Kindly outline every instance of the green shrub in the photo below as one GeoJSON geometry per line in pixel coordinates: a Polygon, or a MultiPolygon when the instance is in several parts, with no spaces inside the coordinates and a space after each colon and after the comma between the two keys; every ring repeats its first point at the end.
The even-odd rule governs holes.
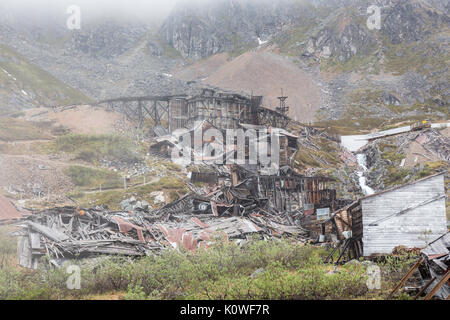
{"type": "Polygon", "coordinates": [[[318,254],[312,254],[303,266],[294,270],[287,268],[279,261],[272,261],[261,276],[253,279],[249,277],[242,276],[237,278],[225,275],[221,277],[216,281],[209,280],[203,284],[203,288],[195,293],[191,298],[202,299],[320,299],[345,299],[354,298],[365,293],[368,289],[365,285],[364,267],[360,266],[346,266],[343,270],[336,273],[328,273],[326,267],[322,263],[318,254]]]}
{"type": "Polygon", "coordinates": [[[207,249],[200,249],[195,253],[168,249],[156,255],[134,259],[118,256],[103,257],[94,261],[90,260],[81,260],[65,263],[79,265],[81,270],[81,290],[69,290],[66,286],[68,275],[63,267],[24,272],[9,270],[0,270],[0,299],[54,299],[81,298],[88,295],[112,292],[125,292],[125,298],[131,300],[154,299],[353,299],[363,296],[367,292],[365,272],[365,267],[359,264],[353,265],[345,265],[334,270],[322,262],[327,253],[324,249],[287,240],[274,240],[268,241],[253,239],[240,244],[219,239],[207,249]]]}
{"type": "Polygon", "coordinates": [[[417,260],[417,255],[410,253],[406,252],[399,255],[386,256],[384,261],[379,264],[386,279],[390,280],[394,282],[397,282],[408,272],[414,262],[415,263],[417,260]]]}
{"type": "Polygon", "coordinates": [[[146,300],[147,298],[147,296],[144,291],[142,286],[135,284],[137,285],[130,285],[127,290],[127,293],[125,297],[126,300],[146,300]]]}
{"type": "Polygon", "coordinates": [[[117,173],[106,170],[96,169],[80,166],[70,166],[64,170],[64,173],[70,177],[72,181],[75,186],[84,187],[96,187],[98,188],[101,184],[105,188],[116,188],[122,186],[122,179],[117,173]]]}
{"type": "Polygon", "coordinates": [[[16,239],[7,233],[14,231],[13,227],[5,226],[0,226],[0,269],[8,268],[15,264],[16,256],[16,239]]]}

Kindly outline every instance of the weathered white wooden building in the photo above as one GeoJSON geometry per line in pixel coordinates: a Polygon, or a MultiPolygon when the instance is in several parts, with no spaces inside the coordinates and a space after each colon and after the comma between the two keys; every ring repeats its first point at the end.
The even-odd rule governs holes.
{"type": "Polygon", "coordinates": [[[390,253],[392,249],[399,245],[410,247],[424,247],[430,242],[447,232],[446,208],[445,199],[444,174],[441,173],[392,189],[375,194],[361,199],[362,215],[362,233],[363,255],[368,256],[374,253],[390,253]]]}
{"type": "Polygon", "coordinates": [[[360,199],[349,206],[335,213],[329,220],[324,223],[324,232],[328,234],[332,233],[337,235],[343,241],[345,237],[348,243],[347,248],[349,257],[369,256],[373,254],[389,254],[396,246],[405,246],[411,248],[422,248],[435,239],[447,232],[447,227],[444,178],[445,173],[440,173],[400,186],[377,193],[360,199]]]}

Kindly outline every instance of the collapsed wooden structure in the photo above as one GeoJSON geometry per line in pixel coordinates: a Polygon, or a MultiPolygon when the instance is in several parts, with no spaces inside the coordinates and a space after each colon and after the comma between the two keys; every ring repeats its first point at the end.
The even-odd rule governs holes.
{"type": "Polygon", "coordinates": [[[186,128],[174,130],[171,134],[162,135],[154,138],[154,143],[150,145],[150,150],[153,155],[170,159],[175,149],[182,153],[187,147],[191,153],[191,162],[220,163],[227,164],[236,163],[239,156],[243,156],[243,164],[254,169],[260,166],[258,150],[264,148],[264,144],[267,144],[267,157],[272,153],[272,138],[278,139],[278,160],[276,166],[277,168],[290,165],[298,150],[297,137],[284,129],[271,127],[267,128],[262,126],[243,124],[239,123],[239,129],[233,132],[236,134],[228,141],[228,132],[224,129],[219,128],[215,126],[208,120],[196,121],[193,126],[186,128]],[[213,136],[205,137],[210,129],[216,130],[213,136]],[[252,130],[256,135],[246,136],[245,130],[252,130]],[[257,161],[251,165],[250,156],[254,155],[257,161]],[[240,141],[237,136],[237,133],[242,133],[242,136],[244,141],[240,141]],[[189,140],[188,147],[183,143],[186,138],[189,140]],[[243,154],[239,154],[238,147],[242,147],[243,154]],[[196,139],[200,141],[200,148],[196,144],[196,139]]]}
{"type": "Polygon", "coordinates": [[[232,186],[217,186],[210,192],[191,186],[193,191],[176,201],[168,204],[157,210],[137,208],[130,212],[124,211],[112,211],[102,207],[81,209],[73,207],[53,208],[34,213],[21,222],[22,229],[15,234],[19,237],[18,246],[19,264],[27,268],[37,268],[40,258],[45,255],[52,264],[59,265],[66,259],[73,259],[96,256],[102,254],[136,256],[151,255],[166,248],[172,248],[192,251],[206,247],[214,240],[215,233],[230,239],[249,239],[250,235],[258,235],[266,239],[285,236],[293,237],[300,241],[306,241],[309,232],[302,228],[297,218],[290,212],[279,212],[269,198],[260,198],[255,192],[253,186],[246,181],[242,181],[232,186]]]}
{"type": "Polygon", "coordinates": [[[450,299],[450,232],[447,232],[429,244],[426,248],[421,251],[421,255],[411,268],[402,278],[389,295],[391,297],[404,286],[407,280],[418,270],[421,280],[420,288],[414,298],[416,300],[423,296],[423,300],[429,300],[435,297],[442,300],[446,300],[450,299]]]}

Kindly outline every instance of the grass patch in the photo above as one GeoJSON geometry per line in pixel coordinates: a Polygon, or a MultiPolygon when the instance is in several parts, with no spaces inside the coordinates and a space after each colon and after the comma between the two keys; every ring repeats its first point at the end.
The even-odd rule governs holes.
{"type": "Polygon", "coordinates": [[[0,117],[0,141],[8,142],[30,140],[48,140],[52,138],[47,129],[38,127],[38,126],[31,122],[20,119],[12,118],[0,117]]]}
{"type": "Polygon", "coordinates": [[[319,149],[314,148],[310,148],[300,147],[298,152],[295,158],[296,164],[299,169],[304,169],[310,167],[320,168],[324,169],[337,167],[336,166],[341,163],[339,156],[339,146],[334,142],[328,139],[321,137],[310,137],[311,142],[319,149]]]}
{"type": "Polygon", "coordinates": [[[48,147],[51,142],[31,142],[26,144],[4,143],[0,142],[0,154],[18,155],[39,154],[48,154],[48,147]]]}
{"type": "Polygon", "coordinates": [[[142,154],[144,151],[142,145],[137,145],[129,138],[121,136],[109,135],[96,135],[74,134],[70,134],[57,138],[53,146],[54,151],[59,152],[67,152],[75,155],[75,159],[82,160],[91,163],[97,163],[105,159],[111,161],[119,161],[127,163],[133,163],[142,161],[142,154]]]}
{"type": "Polygon", "coordinates": [[[380,117],[364,117],[353,119],[348,117],[336,120],[323,120],[312,123],[314,127],[326,129],[324,130],[331,134],[345,135],[362,134],[370,133],[373,129],[386,130],[409,125],[421,120],[428,119],[431,121],[442,121],[442,118],[434,114],[419,114],[419,115],[394,118],[388,119],[380,117]]]}
{"type": "MultiPolygon", "coordinates": [[[[0,64],[0,66],[16,78],[21,87],[27,92],[32,92],[35,100],[45,105],[80,103],[88,103],[92,100],[79,91],[65,84],[37,66],[30,62],[23,56],[11,48],[0,43],[0,54],[3,58],[0,64]]],[[[0,83],[4,82],[5,76],[4,72],[1,72],[0,79],[0,83]]]]}
{"type": "Polygon", "coordinates": [[[64,170],[64,173],[70,177],[74,185],[80,187],[92,188],[101,186],[105,188],[116,188],[121,186],[122,179],[117,173],[106,170],[99,169],[95,169],[81,166],[70,166],[64,170]]]}
{"type": "MultiPolygon", "coordinates": [[[[171,250],[165,250],[157,255],[135,259],[119,256],[104,256],[88,263],[82,260],[67,261],[65,266],[57,269],[50,267],[44,257],[40,269],[33,272],[11,267],[0,268],[0,300],[19,299],[89,299],[104,298],[136,300],[155,299],[216,299],[223,300],[234,299],[238,300],[263,299],[386,299],[393,287],[416,259],[410,255],[402,255],[389,256],[377,265],[381,268],[381,290],[368,290],[367,284],[366,266],[360,263],[352,263],[336,267],[323,263],[323,259],[330,253],[325,248],[308,245],[291,240],[284,239],[260,240],[256,236],[241,244],[224,240],[217,234],[216,241],[207,249],[198,249],[196,253],[171,250]],[[79,265],[81,272],[81,290],[68,290],[66,284],[68,276],[65,268],[69,265],[79,265]]],[[[0,247],[1,251],[12,252],[12,238],[8,238],[11,248],[0,247]]],[[[403,294],[398,298],[411,298],[403,294]]]]}
{"type": "Polygon", "coordinates": [[[273,41],[279,46],[281,52],[287,55],[294,56],[301,56],[303,48],[302,44],[308,39],[310,33],[316,25],[315,21],[305,19],[301,25],[278,35],[273,41]]]}
{"type": "Polygon", "coordinates": [[[230,60],[235,58],[251,50],[252,49],[257,47],[259,45],[256,43],[245,43],[238,35],[234,34],[233,34],[230,39],[232,43],[232,50],[228,52],[228,57],[230,60]]]}
{"type": "Polygon", "coordinates": [[[424,164],[424,168],[418,174],[418,178],[423,178],[448,169],[449,168],[449,164],[445,161],[435,161],[433,162],[427,162],[424,164]]]}
{"type": "Polygon", "coordinates": [[[395,162],[400,161],[405,157],[403,154],[399,153],[396,151],[386,151],[381,154],[381,158],[384,160],[388,160],[392,162],[395,162]]]}
{"type": "MultiPolygon", "coordinates": [[[[436,112],[439,112],[448,116],[450,115],[450,111],[448,105],[446,104],[442,105],[438,104],[432,99],[429,99],[423,103],[417,102],[408,108],[409,111],[419,111],[428,116],[429,114],[431,115],[436,112]]],[[[443,120],[438,117],[437,120],[443,120]]]]}
{"type": "Polygon", "coordinates": [[[8,110],[0,110],[0,117],[5,117],[18,118],[26,116],[24,111],[18,111],[12,112],[8,110]]]}
{"type": "Polygon", "coordinates": [[[405,178],[411,173],[410,170],[403,168],[399,168],[395,166],[390,166],[386,169],[388,169],[388,175],[384,176],[383,180],[385,187],[392,187],[398,185],[400,185],[406,183],[405,178]]]}
{"type": "Polygon", "coordinates": [[[350,135],[355,134],[367,133],[375,128],[379,128],[382,124],[386,122],[386,119],[380,118],[372,118],[350,119],[346,119],[332,120],[315,122],[313,125],[316,127],[323,128],[328,132],[332,134],[350,135]]]}
{"type": "Polygon", "coordinates": [[[16,243],[15,238],[11,237],[8,233],[9,233],[15,230],[15,228],[11,226],[0,226],[0,270],[2,270],[15,267],[16,261],[17,260],[16,255],[16,243]]]}
{"type": "Polygon", "coordinates": [[[377,47],[373,46],[370,49],[369,47],[367,51],[364,55],[356,54],[349,59],[343,63],[337,58],[331,58],[322,60],[320,64],[320,69],[324,71],[338,73],[350,72],[353,71],[366,70],[372,66],[377,66],[377,57],[373,53],[377,47]]]}
{"type": "Polygon", "coordinates": [[[152,204],[153,200],[149,193],[156,191],[163,191],[168,197],[168,201],[172,201],[178,199],[180,196],[185,194],[188,190],[184,181],[178,178],[171,176],[166,176],[155,182],[141,186],[128,188],[127,190],[122,189],[120,190],[113,190],[94,193],[85,193],[78,191],[71,194],[69,196],[78,202],[80,206],[87,207],[102,205],[107,206],[112,210],[120,210],[120,202],[133,196],[141,200],[144,200],[152,204]]]}
{"type": "Polygon", "coordinates": [[[385,70],[391,72],[395,75],[401,75],[407,72],[413,71],[421,73],[429,73],[434,71],[445,70],[448,64],[449,54],[445,52],[445,48],[439,48],[435,45],[429,46],[424,46],[422,42],[405,42],[398,44],[392,44],[385,36],[383,40],[384,44],[384,52],[386,59],[384,66],[385,70]],[[439,52],[439,54],[430,54],[430,52],[439,52]]]}
{"type": "Polygon", "coordinates": [[[304,168],[311,167],[320,167],[321,164],[312,156],[311,151],[307,149],[301,148],[298,152],[296,156],[295,160],[300,163],[300,167],[304,168]]]}

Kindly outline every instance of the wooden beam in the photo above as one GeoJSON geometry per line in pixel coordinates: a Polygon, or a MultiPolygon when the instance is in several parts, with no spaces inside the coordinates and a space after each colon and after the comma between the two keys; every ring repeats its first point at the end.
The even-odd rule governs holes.
{"type": "Polygon", "coordinates": [[[417,300],[433,282],[436,278],[437,277],[433,277],[419,292],[415,297],[414,300],[417,300]]]}
{"type": "Polygon", "coordinates": [[[407,273],[400,281],[388,297],[388,298],[392,297],[392,295],[400,289],[411,276],[413,273],[419,266],[423,261],[423,257],[420,257],[420,258],[407,273]]]}
{"type": "Polygon", "coordinates": [[[351,238],[344,240],[344,245],[342,250],[335,264],[338,265],[340,261],[342,257],[343,258],[350,244],[351,240],[351,238]]]}
{"type": "Polygon", "coordinates": [[[450,278],[450,269],[437,284],[424,298],[424,300],[430,300],[439,290],[450,278]]]}

